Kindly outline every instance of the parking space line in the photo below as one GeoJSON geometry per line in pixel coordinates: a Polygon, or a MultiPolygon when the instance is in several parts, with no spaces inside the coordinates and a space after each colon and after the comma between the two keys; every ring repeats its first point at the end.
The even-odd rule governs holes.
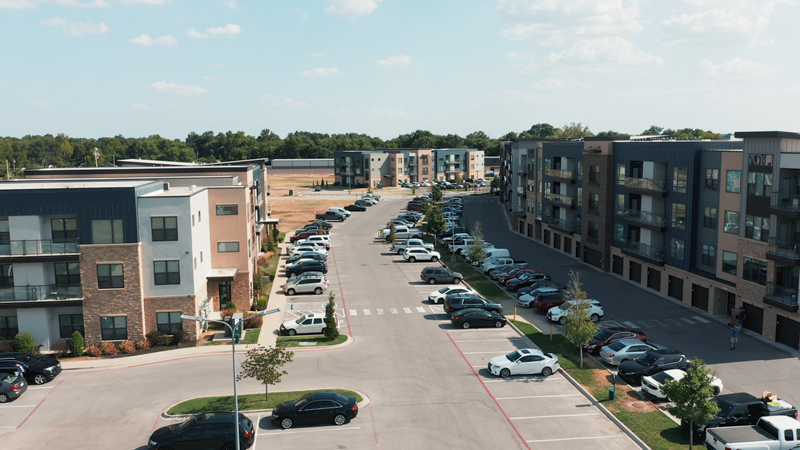
{"type": "Polygon", "coordinates": [[[479,354],[501,354],[505,351],[509,351],[507,349],[506,350],[496,351],[475,352],[463,352],[464,355],[479,354]]]}
{"type": "Polygon", "coordinates": [[[648,328],[652,327],[652,326],[643,321],[640,320],[640,324],[644,327],[648,328]]]}
{"type": "Polygon", "coordinates": [[[621,322],[630,328],[637,328],[636,324],[633,323],[628,321],[621,322]]]}
{"type": "Polygon", "coordinates": [[[683,325],[682,323],[677,321],[677,320],[671,318],[667,318],[666,320],[671,321],[674,325],[678,326],[682,326],[683,325]]]}
{"type": "Polygon", "coordinates": [[[515,378],[503,379],[485,380],[484,383],[489,383],[506,382],[510,383],[519,382],[526,382],[532,379],[535,379],[542,382],[546,381],[561,380],[567,380],[562,377],[552,377],[532,376],[532,378],[515,378]]]}
{"type": "MultiPolygon", "coordinates": [[[[252,448],[255,449],[258,447],[256,446],[257,442],[258,433],[256,431],[254,438],[253,445],[252,443],[252,448]]],[[[260,424],[260,419],[261,415],[259,414],[257,417],[257,422],[256,420],[254,430],[257,429],[259,422],[260,424]]]]}
{"type": "Polygon", "coordinates": [[[417,311],[421,313],[424,313],[425,311],[424,307],[417,307],[417,311]]]}
{"type": "Polygon", "coordinates": [[[689,324],[690,324],[694,325],[695,323],[689,319],[687,318],[682,318],[680,319],[689,324]]]}
{"type": "Polygon", "coordinates": [[[377,311],[378,315],[382,315],[384,314],[384,310],[382,309],[377,309],[377,311]]]}
{"type": "Polygon", "coordinates": [[[561,438],[556,439],[530,440],[526,441],[527,443],[538,442],[554,442],[558,441],[577,440],[599,439],[606,438],[613,438],[622,437],[626,436],[621,434],[619,435],[607,435],[603,436],[583,437],[561,438]]]}
{"type": "Polygon", "coordinates": [[[368,309],[364,309],[363,311],[364,315],[371,315],[371,311],[368,309]]]}
{"type": "Polygon", "coordinates": [[[29,390],[46,389],[53,389],[53,387],[51,386],[42,386],[32,387],[30,386],[26,389],[29,390]]]}
{"type": "Polygon", "coordinates": [[[582,414],[556,415],[538,416],[516,417],[510,418],[513,420],[530,419],[553,418],[573,417],[584,416],[595,416],[600,414],[598,413],[584,413],[582,414]]]}
{"type": "Polygon", "coordinates": [[[354,316],[358,315],[357,312],[357,311],[358,310],[352,309],[349,311],[351,316],[354,316]]]}
{"type": "Polygon", "coordinates": [[[698,321],[698,322],[707,324],[711,322],[699,316],[695,316],[692,318],[698,321]]]}
{"type": "Polygon", "coordinates": [[[658,324],[658,325],[664,327],[662,326],[666,326],[657,319],[650,319],[654,321],[658,324]]]}
{"type": "Polygon", "coordinates": [[[390,313],[393,314],[398,314],[398,310],[395,308],[390,308],[390,313]]]}
{"type": "Polygon", "coordinates": [[[520,340],[524,338],[522,338],[516,337],[518,338],[498,339],[477,340],[469,340],[453,341],[458,343],[471,342],[505,342],[508,340],[520,340]]]}
{"type": "Polygon", "coordinates": [[[410,308],[408,307],[404,307],[403,309],[405,313],[410,313],[412,312],[410,308]]]}
{"type": "Polygon", "coordinates": [[[15,407],[20,408],[32,408],[38,406],[36,405],[2,405],[0,408],[11,408],[15,407]]]}
{"type": "Polygon", "coordinates": [[[582,397],[584,396],[578,393],[576,394],[571,394],[549,395],[529,396],[513,397],[497,398],[497,400],[509,400],[520,399],[543,398],[549,398],[572,397],[582,397]]]}
{"type": "Polygon", "coordinates": [[[290,431],[284,430],[275,432],[261,433],[257,433],[257,435],[270,435],[289,434],[312,433],[316,433],[330,431],[343,431],[358,430],[362,427],[355,427],[343,428],[337,427],[335,428],[331,427],[329,428],[313,430],[302,430],[290,431]]]}

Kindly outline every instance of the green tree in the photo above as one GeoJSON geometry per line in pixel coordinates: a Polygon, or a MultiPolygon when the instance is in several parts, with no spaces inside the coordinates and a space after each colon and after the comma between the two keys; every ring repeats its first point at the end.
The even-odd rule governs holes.
{"type": "Polygon", "coordinates": [[[648,129],[641,133],[643,135],[661,135],[665,128],[654,125],[653,125],[648,128],[648,129]]]}
{"type": "Polygon", "coordinates": [[[693,449],[693,423],[704,424],[720,411],[719,405],[709,400],[715,394],[711,382],[715,374],[709,370],[701,359],[693,359],[690,364],[683,379],[667,381],[660,390],[675,404],[666,409],[677,418],[689,421],[690,449],[693,449]]]}
{"type": "Polygon", "coordinates": [[[393,221],[391,224],[390,222],[389,234],[386,238],[386,242],[393,243],[396,241],[395,225],[393,221]]]}
{"type": "Polygon", "coordinates": [[[73,356],[80,356],[84,354],[85,348],[85,341],[83,336],[80,332],[76,330],[71,336],[70,342],[71,354],[73,356]]]}
{"type": "Polygon", "coordinates": [[[427,232],[433,235],[437,235],[444,232],[446,228],[444,219],[441,210],[441,206],[437,205],[432,205],[429,209],[428,213],[425,217],[427,224],[427,232]]]}
{"type": "Polygon", "coordinates": [[[482,223],[476,221],[473,225],[471,232],[474,239],[473,245],[468,248],[466,254],[470,261],[483,261],[486,256],[486,252],[483,246],[484,242],[484,236],[482,230],[482,223]]]}
{"type": "Polygon", "coordinates": [[[493,194],[495,190],[499,189],[499,183],[498,178],[494,177],[490,182],[490,194],[493,194]]]}
{"type": "Polygon", "coordinates": [[[462,183],[462,179],[459,173],[456,173],[455,175],[454,184],[460,184],[462,183]]]}
{"type": "Polygon", "coordinates": [[[22,333],[18,333],[15,337],[15,345],[16,351],[28,353],[33,351],[36,347],[35,341],[30,332],[26,332],[22,333]]]}
{"type": "Polygon", "coordinates": [[[325,335],[329,340],[334,341],[338,338],[340,334],[338,328],[337,320],[335,316],[335,309],[336,305],[335,300],[335,293],[331,292],[329,294],[329,300],[325,308],[325,320],[326,326],[324,330],[323,329],[325,335]]]}
{"type": "Polygon", "coordinates": [[[583,126],[579,121],[578,123],[572,122],[571,124],[565,125],[561,128],[555,130],[554,136],[559,139],[578,139],[586,137],[591,137],[595,135],[589,130],[588,126],[583,126]]]}
{"type": "Polygon", "coordinates": [[[424,215],[426,216],[430,214],[430,211],[433,205],[430,200],[427,199],[429,198],[423,198],[420,204],[420,212],[424,215]]]}
{"type": "Polygon", "coordinates": [[[416,193],[417,187],[412,185],[411,190],[412,195],[415,195],[416,193]]]}
{"type": "Polygon", "coordinates": [[[245,378],[253,378],[261,382],[265,387],[265,399],[268,400],[268,386],[276,384],[280,382],[282,376],[287,374],[288,372],[282,369],[284,365],[292,361],[294,353],[286,350],[286,343],[280,342],[274,347],[269,347],[257,346],[247,351],[245,360],[241,365],[241,372],[236,376],[239,381],[245,378]]]}
{"type": "Polygon", "coordinates": [[[555,135],[556,128],[549,124],[545,123],[534,124],[529,130],[520,133],[519,138],[528,138],[532,137],[537,138],[553,138],[555,135]]]}
{"type": "Polygon", "coordinates": [[[573,306],[568,311],[566,317],[566,323],[562,326],[562,331],[566,339],[576,345],[580,354],[580,361],[581,369],[583,366],[583,352],[581,347],[589,342],[593,336],[597,333],[598,327],[588,314],[590,306],[590,302],[582,301],[587,299],[587,295],[583,288],[580,279],[580,273],[572,271],[570,273],[570,280],[567,285],[566,301],[575,301],[573,306]]]}
{"type": "Polygon", "coordinates": [[[435,203],[441,202],[443,198],[443,193],[441,187],[436,184],[432,186],[430,194],[431,198],[431,200],[435,203]]]}
{"type": "Polygon", "coordinates": [[[628,135],[624,133],[620,133],[612,130],[607,131],[601,132],[596,135],[598,137],[613,137],[622,136],[626,136],[628,135]]]}

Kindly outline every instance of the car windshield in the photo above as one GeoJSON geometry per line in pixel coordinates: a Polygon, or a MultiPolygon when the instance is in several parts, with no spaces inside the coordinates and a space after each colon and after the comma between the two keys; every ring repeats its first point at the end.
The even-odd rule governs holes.
{"type": "Polygon", "coordinates": [[[594,337],[594,339],[602,341],[606,340],[611,337],[614,332],[615,331],[603,329],[605,330],[600,330],[594,337]]]}
{"type": "Polygon", "coordinates": [[[18,355],[18,359],[28,364],[33,364],[40,361],[41,360],[37,357],[33,355],[27,354],[23,354],[19,356],[18,355]]]}
{"type": "Polygon", "coordinates": [[[306,320],[306,316],[302,316],[296,320],[295,323],[300,324],[305,320],[306,320]]]}
{"type": "Polygon", "coordinates": [[[438,292],[443,294],[450,290],[452,288],[448,287],[447,287],[440,289],[438,292]]]}
{"type": "Polygon", "coordinates": [[[716,402],[720,408],[720,412],[716,414],[719,416],[727,416],[728,412],[733,408],[734,404],[720,398],[716,398],[718,399],[710,400],[716,402]]]}
{"type": "Polygon", "coordinates": [[[197,417],[193,417],[181,424],[175,429],[175,434],[183,434],[186,430],[192,426],[197,422],[197,417]]]}
{"type": "Polygon", "coordinates": [[[648,352],[641,355],[636,358],[635,361],[645,366],[649,366],[653,364],[657,359],[658,358],[654,355],[648,352]]]}
{"type": "Polygon", "coordinates": [[[524,281],[530,278],[533,275],[530,273],[525,273],[519,277],[518,276],[518,280],[524,281]]]}
{"type": "Polygon", "coordinates": [[[306,394],[295,401],[295,408],[299,409],[303,406],[308,403],[310,396],[309,394],[306,394]]]}
{"type": "Polygon", "coordinates": [[[659,383],[663,385],[667,381],[675,380],[674,379],[674,377],[673,377],[666,372],[661,372],[652,376],[653,379],[659,383]]]}
{"type": "Polygon", "coordinates": [[[614,351],[619,351],[628,345],[622,343],[621,341],[617,341],[607,346],[608,349],[614,351]]]}
{"type": "Polygon", "coordinates": [[[558,306],[559,308],[560,309],[565,311],[569,309],[571,306],[572,305],[568,302],[566,302],[558,306]]]}
{"type": "Polygon", "coordinates": [[[0,378],[0,382],[1,381],[5,383],[12,383],[16,380],[17,376],[15,375],[9,374],[7,375],[6,375],[2,378],[0,378]]]}
{"type": "Polygon", "coordinates": [[[506,355],[506,357],[508,360],[513,362],[517,360],[521,355],[519,351],[515,351],[506,355]]]}

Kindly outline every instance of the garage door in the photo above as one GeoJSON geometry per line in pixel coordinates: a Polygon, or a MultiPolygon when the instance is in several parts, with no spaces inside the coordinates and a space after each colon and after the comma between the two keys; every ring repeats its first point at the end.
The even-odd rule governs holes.
{"type": "Polygon", "coordinates": [[[591,248],[585,247],[585,262],[598,268],[602,268],[602,252],[591,248]]]}
{"type": "Polygon", "coordinates": [[[781,316],[777,316],[776,325],[776,341],[795,349],[800,348],[800,322],[781,316]]]}
{"type": "Polygon", "coordinates": [[[565,236],[564,241],[563,251],[571,254],[572,248],[572,239],[570,238],[566,238],[565,236]]]}
{"type": "Polygon", "coordinates": [[[744,327],[760,334],[762,333],[763,327],[763,309],[747,303],[743,303],[746,313],[744,327]]]}
{"type": "Polygon", "coordinates": [[[708,311],[709,295],[709,289],[693,283],[692,288],[692,306],[693,306],[707,312],[708,311]]]}
{"type": "Polygon", "coordinates": [[[660,292],[661,284],[661,271],[657,269],[652,268],[648,268],[647,273],[647,286],[650,288],[660,292]]]}
{"type": "Polygon", "coordinates": [[[672,276],[670,274],[668,284],[668,296],[683,301],[683,279],[678,277],[672,276]]]}
{"type": "Polygon", "coordinates": [[[557,233],[554,233],[553,236],[553,247],[557,249],[560,249],[561,245],[561,234],[557,233]]]}
{"type": "Polygon", "coordinates": [[[630,261],[629,266],[629,279],[634,282],[641,283],[641,264],[636,262],[630,261]]]}
{"type": "Polygon", "coordinates": [[[625,275],[624,274],[624,258],[620,256],[614,255],[612,258],[612,268],[613,272],[621,276],[625,275]]]}

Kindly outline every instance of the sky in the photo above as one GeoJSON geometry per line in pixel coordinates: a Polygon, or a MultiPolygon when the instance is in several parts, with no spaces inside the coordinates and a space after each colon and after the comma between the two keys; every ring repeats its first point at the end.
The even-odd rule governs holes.
{"type": "Polygon", "coordinates": [[[0,0],[0,137],[65,133],[72,137],[99,138],[108,136],[185,138],[188,133],[242,131],[255,136],[266,127],[284,138],[289,132],[362,133],[387,139],[419,129],[464,136],[480,129],[495,138],[509,131],[522,131],[539,122],[559,126],[578,121],[595,132],[612,130],[636,135],[653,124],[667,128],[700,128],[721,133],[758,130],[800,131],[793,105],[800,101],[799,0],[168,0],[0,0]]]}

